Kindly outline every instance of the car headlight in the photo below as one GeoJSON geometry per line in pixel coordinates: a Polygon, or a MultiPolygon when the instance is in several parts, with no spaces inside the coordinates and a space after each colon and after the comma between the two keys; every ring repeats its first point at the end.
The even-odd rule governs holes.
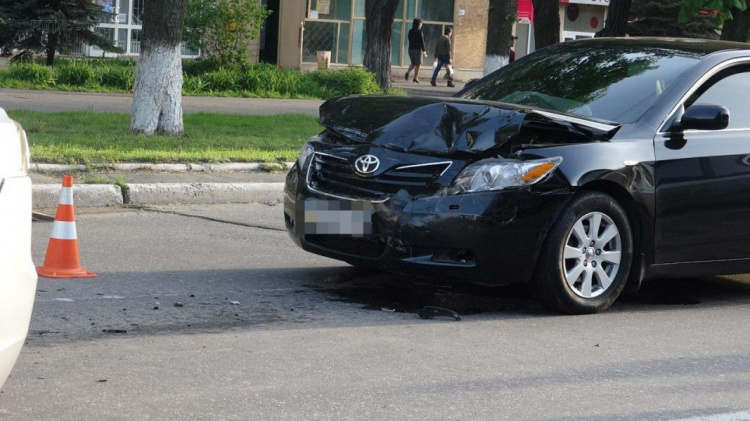
{"type": "Polygon", "coordinates": [[[318,140],[320,136],[314,136],[306,141],[301,148],[300,155],[298,159],[298,165],[302,171],[304,170],[307,159],[311,156],[314,151],[313,147],[309,142],[314,140],[318,140]]]}
{"type": "Polygon", "coordinates": [[[526,161],[493,159],[479,161],[468,166],[459,174],[448,192],[452,194],[456,194],[500,190],[510,187],[519,187],[532,185],[540,181],[560,165],[564,158],[557,157],[526,161]]]}

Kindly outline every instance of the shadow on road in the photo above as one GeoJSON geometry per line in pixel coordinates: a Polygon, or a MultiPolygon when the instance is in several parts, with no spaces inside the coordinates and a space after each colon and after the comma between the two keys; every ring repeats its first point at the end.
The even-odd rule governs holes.
{"type": "MultiPolygon", "coordinates": [[[[415,314],[426,305],[451,309],[463,316],[482,314],[484,318],[555,317],[559,315],[540,307],[525,285],[494,287],[407,277],[346,267],[297,267],[239,270],[100,273],[97,279],[40,280],[29,339],[34,344],[46,344],[56,341],[84,340],[114,334],[194,333],[203,331],[220,332],[230,329],[264,326],[290,327],[314,324],[319,326],[345,324],[362,325],[389,323],[397,320],[371,315],[370,311],[415,314]],[[353,307],[340,306],[349,302],[353,307]]],[[[734,278],[664,280],[647,283],[637,296],[619,300],[609,312],[641,312],[690,307],[704,308],[750,304],[750,283],[734,278]]],[[[402,317],[398,317],[398,324],[407,321],[402,317]]]]}
{"type": "MultiPolygon", "coordinates": [[[[426,305],[450,309],[464,315],[501,312],[540,313],[554,314],[542,308],[536,301],[528,285],[522,284],[495,287],[429,279],[422,279],[352,268],[334,281],[304,285],[326,295],[332,300],[360,304],[366,310],[389,311],[415,313],[426,305]]],[[[635,296],[621,297],[610,311],[640,311],[672,306],[714,305],[750,301],[750,284],[734,278],[717,277],[697,279],[660,279],[646,282],[635,296]]]]}

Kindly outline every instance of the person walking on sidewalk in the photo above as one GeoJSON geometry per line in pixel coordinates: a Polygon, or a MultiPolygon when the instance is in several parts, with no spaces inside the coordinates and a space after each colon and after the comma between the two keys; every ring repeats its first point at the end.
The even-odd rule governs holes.
{"type": "Polygon", "coordinates": [[[408,34],[408,52],[411,63],[406,73],[405,78],[408,82],[410,72],[414,69],[414,74],[413,83],[420,83],[418,78],[420,69],[422,62],[422,57],[426,55],[425,45],[422,30],[422,20],[416,17],[413,21],[413,25],[408,34]]]}
{"type": "MultiPolygon", "coordinates": [[[[452,28],[448,27],[444,30],[444,35],[439,38],[436,45],[435,54],[437,62],[431,81],[431,86],[436,86],[436,80],[440,71],[443,66],[452,64],[451,57],[451,42],[450,38],[452,33],[452,28]]],[[[448,76],[448,87],[454,87],[452,77],[448,76]]]]}

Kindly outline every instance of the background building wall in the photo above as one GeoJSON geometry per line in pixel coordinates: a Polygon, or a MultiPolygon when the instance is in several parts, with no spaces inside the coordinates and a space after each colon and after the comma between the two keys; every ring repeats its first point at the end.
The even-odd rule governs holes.
{"type": "Polygon", "coordinates": [[[489,0],[455,0],[453,50],[454,64],[455,68],[459,70],[468,69],[483,69],[486,45],[489,0]]]}
{"type": "Polygon", "coordinates": [[[280,2],[279,19],[279,34],[278,57],[278,63],[285,67],[300,68],[300,53],[301,49],[300,40],[300,24],[305,20],[305,16],[307,9],[307,4],[306,0],[284,0],[280,2]]]}

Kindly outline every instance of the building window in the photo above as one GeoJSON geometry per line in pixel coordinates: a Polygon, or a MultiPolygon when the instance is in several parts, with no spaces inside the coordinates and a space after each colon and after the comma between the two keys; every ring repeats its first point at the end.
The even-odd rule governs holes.
{"type": "Polygon", "coordinates": [[[142,21],[144,5],[145,0],[133,0],[133,6],[132,19],[131,24],[142,25],[142,21]]]}
{"type": "MultiPolygon", "coordinates": [[[[302,62],[313,63],[317,60],[317,51],[331,51],[333,63],[344,64],[362,64],[365,42],[365,0],[308,0],[303,45],[302,62]]],[[[408,65],[408,39],[407,34],[415,17],[419,17],[424,21],[423,28],[429,63],[433,60],[435,46],[446,26],[453,26],[454,0],[405,0],[399,3],[392,28],[392,41],[391,64],[397,66],[408,65]]]]}
{"type": "Polygon", "coordinates": [[[117,23],[122,24],[128,24],[128,18],[130,10],[130,4],[129,0],[119,0],[119,7],[117,11],[118,12],[117,17],[117,23]]]}
{"type": "Polygon", "coordinates": [[[131,37],[130,48],[129,53],[134,54],[140,54],[141,49],[141,45],[142,33],[141,29],[132,29],[131,32],[131,37]]]}

